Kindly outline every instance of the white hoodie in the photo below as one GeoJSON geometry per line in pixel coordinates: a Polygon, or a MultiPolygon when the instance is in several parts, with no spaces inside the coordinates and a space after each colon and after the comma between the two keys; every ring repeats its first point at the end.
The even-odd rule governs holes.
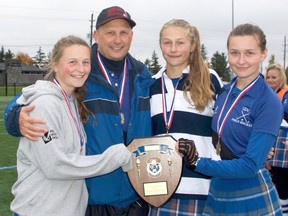
{"type": "MultiPolygon", "coordinates": [[[[122,167],[123,171],[127,171],[132,168],[131,159],[131,155],[127,148],[122,144],[114,145],[107,149],[103,154],[90,156],[80,155],[80,137],[75,124],[63,97],[58,87],[53,82],[41,80],[30,86],[23,89],[22,95],[16,102],[24,105],[31,104],[35,104],[35,108],[30,114],[30,116],[45,120],[46,124],[44,126],[49,130],[44,137],[40,138],[36,141],[30,141],[22,136],[17,153],[17,163],[18,179],[12,188],[12,192],[15,197],[11,204],[11,210],[22,216],[84,216],[87,207],[88,195],[84,178],[106,174],[122,167]]],[[[69,100],[72,110],[78,122],[80,121],[75,99],[72,96],[69,100]]],[[[86,140],[85,132],[81,123],[79,127],[86,140]]],[[[85,144],[82,152],[85,154],[85,144]]]]}

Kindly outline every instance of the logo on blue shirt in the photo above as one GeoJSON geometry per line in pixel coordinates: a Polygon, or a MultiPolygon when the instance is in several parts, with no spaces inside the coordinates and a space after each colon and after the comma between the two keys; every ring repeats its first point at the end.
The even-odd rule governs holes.
{"type": "Polygon", "coordinates": [[[253,125],[249,120],[250,118],[249,117],[251,113],[250,108],[249,108],[245,106],[243,106],[241,110],[241,113],[242,115],[235,118],[232,118],[232,121],[236,123],[240,124],[247,127],[252,127],[253,125]]]}

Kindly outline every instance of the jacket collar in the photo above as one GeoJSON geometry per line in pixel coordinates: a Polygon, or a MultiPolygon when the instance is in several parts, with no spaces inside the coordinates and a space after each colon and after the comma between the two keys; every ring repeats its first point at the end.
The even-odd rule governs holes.
{"type": "MultiPolygon", "coordinates": [[[[166,71],[166,67],[162,67],[164,68],[161,68],[159,72],[157,72],[154,76],[153,74],[152,78],[157,79],[161,78],[162,74],[166,71]]],[[[189,64],[182,72],[184,74],[189,74],[190,68],[189,64]]]]}

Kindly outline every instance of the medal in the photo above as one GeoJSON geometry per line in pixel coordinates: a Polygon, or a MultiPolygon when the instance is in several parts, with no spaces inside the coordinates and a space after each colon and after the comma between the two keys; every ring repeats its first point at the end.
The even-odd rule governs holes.
{"type": "Polygon", "coordinates": [[[218,137],[218,140],[216,146],[216,154],[219,155],[220,155],[221,151],[221,144],[220,137],[218,137]]]}
{"type": "Polygon", "coordinates": [[[124,114],[121,112],[120,115],[121,120],[121,124],[124,124],[125,120],[124,114]]]}
{"type": "MultiPolygon", "coordinates": [[[[123,78],[121,84],[121,88],[119,94],[119,102],[120,110],[122,109],[122,105],[124,100],[124,95],[126,79],[128,71],[128,67],[127,58],[125,58],[125,61],[123,71],[123,78]]],[[[112,83],[106,70],[103,64],[100,56],[98,52],[96,53],[98,61],[100,68],[104,76],[111,86],[112,84],[112,83]]],[[[121,111],[120,114],[120,120],[122,125],[123,125],[125,121],[124,115],[121,111]]]]}
{"type": "Polygon", "coordinates": [[[224,126],[230,114],[245,93],[249,91],[257,81],[259,79],[260,75],[258,75],[256,79],[243,89],[241,92],[236,98],[228,110],[227,110],[225,115],[224,116],[224,111],[229,97],[232,91],[232,90],[236,84],[238,77],[231,85],[229,91],[226,97],[223,105],[219,114],[217,121],[217,125],[218,141],[216,145],[216,153],[219,155],[221,151],[221,145],[220,138],[222,135],[224,126]]]}

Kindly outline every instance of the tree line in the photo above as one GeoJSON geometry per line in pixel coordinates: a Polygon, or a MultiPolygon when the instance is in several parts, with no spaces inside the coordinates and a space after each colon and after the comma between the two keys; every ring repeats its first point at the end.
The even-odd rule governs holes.
{"type": "MultiPolygon", "coordinates": [[[[206,48],[204,44],[202,44],[201,47],[201,51],[202,57],[208,66],[210,68],[211,68],[216,71],[221,78],[223,82],[228,82],[231,80],[233,72],[231,70],[229,66],[228,59],[227,55],[223,52],[216,51],[211,58],[210,63],[207,53],[208,53],[206,48]]],[[[151,59],[146,59],[144,63],[149,69],[154,74],[158,72],[162,67],[159,63],[159,58],[154,50],[151,57],[151,59]]],[[[276,56],[272,54],[269,60],[268,64],[276,63],[275,57],[276,56]]],[[[287,76],[288,78],[288,66],[285,70],[287,76]]]]}
{"type": "MultiPolygon", "coordinates": [[[[209,63],[208,53],[206,48],[204,44],[201,44],[201,51],[202,57],[207,64],[209,68],[211,68],[215,70],[224,82],[229,82],[232,77],[232,72],[230,68],[228,63],[227,56],[224,52],[220,52],[216,51],[211,58],[209,63]]],[[[19,59],[23,64],[36,66],[41,67],[47,65],[49,57],[52,54],[50,53],[47,55],[45,54],[40,45],[34,57],[30,57],[27,53],[19,52],[15,55],[9,48],[6,52],[2,45],[0,52],[0,62],[5,62],[5,59],[13,59],[11,58],[19,59]]],[[[145,59],[144,63],[153,74],[157,73],[162,67],[159,62],[159,58],[154,50],[150,59],[145,59]]],[[[269,64],[275,63],[275,55],[272,54],[269,60],[269,64]]],[[[288,66],[285,71],[288,78],[288,66]]]]}
{"type": "Polygon", "coordinates": [[[27,53],[21,52],[19,52],[15,55],[9,48],[6,52],[5,50],[3,46],[2,45],[0,52],[0,62],[3,63],[4,63],[6,59],[19,59],[21,63],[28,65],[35,66],[39,67],[47,65],[50,54],[50,52],[47,57],[40,45],[39,48],[37,51],[35,56],[34,57],[30,57],[27,53]]]}

